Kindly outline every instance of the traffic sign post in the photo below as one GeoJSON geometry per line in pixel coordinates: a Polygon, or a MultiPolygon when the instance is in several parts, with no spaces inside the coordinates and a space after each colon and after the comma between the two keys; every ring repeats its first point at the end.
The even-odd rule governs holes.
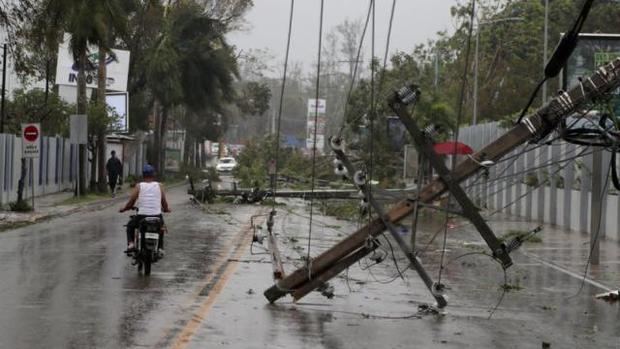
{"type": "Polygon", "coordinates": [[[40,124],[36,123],[30,123],[28,124],[22,124],[22,157],[27,158],[38,158],[40,155],[40,137],[41,133],[40,128],[40,124]]]}
{"type": "MultiPolygon", "coordinates": [[[[33,161],[34,158],[40,158],[40,152],[41,128],[39,123],[29,123],[27,124],[22,124],[22,158],[30,158],[30,164],[31,172],[34,170],[33,161]]],[[[32,175],[33,180],[31,186],[31,192],[32,208],[34,211],[34,182],[35,180],[33,172],[32,175]]]]}

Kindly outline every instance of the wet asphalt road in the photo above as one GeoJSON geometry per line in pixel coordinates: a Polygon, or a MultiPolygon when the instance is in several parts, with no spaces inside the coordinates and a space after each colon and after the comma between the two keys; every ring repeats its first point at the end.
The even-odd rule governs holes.
{"type": "Polygon", "coordinates": [[[128,215],[118,213],[121,202],[102,210],[71,215],[16,230],[0,233],[0,348],[119,348],[167,346],[174,334],[170,329],[188,320],[188,309],[206,286],[215,266],[229,251],[241,237],[240,232],[256,207],[240,208],[235,217],[217,212],[208,215],[189,203],[185,187],[177,187],[168,193],[173,212],[165,217],[170,233],[166,240],[166,258],[153,265],[152,276],[142,276],[122,252],[126,245],[124,228],[128,215]]]}
{"type": "MultiPolygon", "coordinates": [[[[507,271],[507,282],[511,288],[504,296],[499,307],[489,319],[490,312],[502,295],[503,274],[501,268],[486,256],[475,254],[455,259],[468,253],[480,251],[480,238],[470,226],[450,229],[441,282],[447,286],[448,307],[439,315],[419,311],[419,306],[432,303],[432,299],[417,275],[410,270],[404,271],[405,281],[399,279],[390,257],[378,265],[372,266],[372,261],[364,259],[331,281],[337,295],[331,300],[314,292],[294,304],[289,296],[269,306],[261,293],[272,285],[269,256],[246,252],[240,260],[233,275],[208,312],[197,308],[194,313],[201,324],[191,331],[188,343],[179,348],[324,348],[328,349],[361,348],[540,348],[546,343],[552,348],[601,348],[620,349],[620,305],[607,303],[593,298],[601,289],[586,281],[580,292],[581,274],[585,258],[587,237],[546,227],[542,236],[545,244],[527,244],[521,251],[542,259],[535,259],[520,253],[513,255],[516,264],[507,271]],[[573,276],[553,267],[547,261],[577,271],[573,276]]],[[[308,234],[308,219],[302,217],[304,204],[299,202],[297,210],[290,201],[286,208],[279,208],[276,227],[282,255],[293,258],[285,260],[285,271],[289,273],[303,263],[299,258],[305,256],[308,234]]],[[[355,224],[324,217],[316,217],[312,236],[311,255],[316,255],[355,229],[355,224]]],[[[610,242],[602,248],[602,265],[594,268],[590,276],[610,286],[617,286],[620,267],[617,242],[610,242]]],[[[422,254],[422,261],[437,282],[441,243],[439,238],[422,254]]],[[[525,229],[534,223],[496,221],[491,223],[498,234],[517,228],[525,229]]],[[[419,238],[420,248],[424,248],[436,226],[426,226],[419,238]]],[[[406,265],[402,254],[395,251],[402,270],[406,265]]],[[[382,240],[385,250],[389,251],[386,242],[382,240]]]]}
{"type": "MultiPolygon", "coordinates": [[[[620,306],[592,299],[601,288],[587,282],[576,297],[580,284],[579,275],[570,275],[545,261],[576,271],[582,270],[587,250],[584,246],[585,237],[546,229],[543,245],[530,244],[515,256],[515,265],[508,272],[508,283],[516,288],[506,294],[499,308],[489,321],[489,311],[498,301],[503,276],[502,270],[485,256],[474,255],[454,260],[465,253],[478,251],[480,239],[470,227],[452,229],[447,241],[447,261],[442,280],[446,285],[449,304],[443,315],[418,313],[418,306],[432,301],[415,272],[405,271],[406,281],[400,280],[390,259],[369,269],[370,261],[365,259],[332,281],[337,295],[331,301],[314,292],[295,305],[287,298],[269,306],[261,292],[272,284],[269,258],[260,245],[248,249],[251,233],[248,224],[252,215],[268,207],[213,205],[205,212],[189,203],[183,186],[169,192],[173,212],[165,218],[171,232],[166,241],[166,258],[154,265],[151,277],[142,276],[124,255],[126,215],[117,213],[120,203],[108,208],[69,216],[0,234],[0,348],[394,348],[540,348],[545,341],[553,348],[620,348],[620,306]]],[[[287,273],[304,263],[300,258],[306,255],[308,221],[305,202],[292,201],[277,210],[276,230],[287,273]]],[[[353,231],[357,224],[316,216],[310,255],[316,255],[353,231]]],[[[591,276],[613,287],[620,283],[619,249],[611,244],[602,244],[602,265],[592,269],[591,276]]],[[[434,279],[438,273],[441,239],[437,239],[421,257],[434,279]]],[[[524,222],[491,222],[497,232],[517,228],[524,229],[524,222]]],[[[430,239],[430,233],[421,233],[419,249],[430,239]]],[[[406,265],[402,255],[395,251],[402,268],[406,265]]],[[[435,231],[436,227],[427,226],[425,231],[435,231]]]]}

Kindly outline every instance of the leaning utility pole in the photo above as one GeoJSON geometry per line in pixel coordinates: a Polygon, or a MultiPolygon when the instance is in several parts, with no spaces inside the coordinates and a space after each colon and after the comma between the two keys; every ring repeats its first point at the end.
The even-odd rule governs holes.
{"type": "MultiPolygon", "coordinates": [[[[412,213],[416,202],[430,203],[449,191],[457,198],[459,194],[459,184],[482,169],[493,165],[505,155],[526,142],[540,141],[550,134],[564,119],[587,103],[613,91],[620,85],[620,57],[609,64],[602,67],[590,77],[582,80],[579,85],[567,92],[561,91],[559,95],[533,114],[525,118],[500,137],[469,158],[460,163],[452,172],[444,174],[419,190],[416,197],[402,200],[385,213],[381,212],[379,217],[374,219],[343,240],[314,258],[303,267],[298,269],[276,283],[263,293],[271,303],[291,293],[296,301],[318,287],[372,251],[372,246],[369,242],[412,213]]],[[[505,269],[512,264],[508,255],[512,243],[496,245],[492,232],[489,236],[484,225],[477,221],[477,217],[468,212],[466,197],[459,200],[467,217],[472,220],[491,249],[493,256],[500,259],[505,269]]],[[[416,99],[415,89],[403,88],[396,93],[389,100],[390,107],[404,120],[410,117],[406,109],[407,105],[416,99]]],[[[440,293],[441,289],[427,279],[416,260],[411,258],[410,251],[405,251],[416,270],[421,276],[440,307],[447,304],[440,293]]],[[[343,141],[335,139],[331,143],[338,157],[338,144],[343,141]]],[[[363,191],[363,185],[356,181],[356,185],[363,191]]]]}

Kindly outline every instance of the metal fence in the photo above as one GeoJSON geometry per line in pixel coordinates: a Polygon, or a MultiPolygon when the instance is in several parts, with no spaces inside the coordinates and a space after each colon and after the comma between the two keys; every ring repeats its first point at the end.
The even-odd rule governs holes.
{"type": "MultiPolygon", "coordinates": [[[[586,233],[598,232],[599,237],[620,241],[620,196],[613,187],[609,175],[609,167],[611,155],[608,151],[570,144],[560,140],[547,144],[526,144],[508,154],[495,165],[465,181],[462,185],[477,204],[487,209],[490,214],[503,213],[521,217],[528,221],[537,221],[560,226],[566,229],[586,233]],[[602,203],[599,212],[596,203],[602,203]],[[598,217],[601,217],[601,225],[597,224],[598,217]],[[594,178],[600,176],[598,182],[594,178]]],[[[476,152],[506,131],[495,122],[462,128],[458,140],[470,145],[476,152]]]]}
{"type": "MultiPolygon", "coordinates": [[[[26,170],[24,197],[29,199],[34,191],[34,197],[54,193],[74,188],[76,179],[77,146],[71,145],[68,139],[57,137],[41,137],[40,156],[32,161],[26,160],[26,170]]],[[[17,191],[21,170],[22,139],[12,134],[0,134],[0,207],[10,202],[14,202],[17,198],[17,191]]],[[[124,175],[136,175],[140,173],[146,155],[145,144],[134,142],[125,145],[119,154],[123,154],[124,175]]],[[[85,170],[89,179],[90,166],[85,166],[85,170]]]]}

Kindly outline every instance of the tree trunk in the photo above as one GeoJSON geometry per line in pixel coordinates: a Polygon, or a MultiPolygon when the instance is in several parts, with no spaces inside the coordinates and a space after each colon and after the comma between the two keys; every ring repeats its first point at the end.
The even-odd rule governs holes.
{"type": "Polygon", "coordinates": [[[205,142],[204,139],[200,141],[201,157],[201,168],[206,168],[207,157],[206,154],[205,142]]]}
{"type": "Polygon", "coordinates": [[[186,134],[184,138],[183,147],[183,164],[187,166],[190,165],[191,161],[191,148],[192,140],[189,138],[192,138],[188,135],[187,131],[186,134]]]}
{"type": "Polygon", "coordinates": [[[160,156],[161,154],[160,149],[162,145],[161,142],[161,122],[160,109],[159,104],[157,100],[154,101],[153,108],[154,124],[153,141],[154,145],[151,153],[152,157],[151,159],[151,163],[158,172],[161,167],[161,160],[160,156]]]}
{"type": "MultiPolygon", "coordinates": [[[[158,149],[159,143],[159,131],[158,127],[159,123],[157,113],[158,104],[155,99],[151,107],[151,114],[153,119],[152,128],[153,133],[151,138],[151,144],[149,144],[149,148],[147,150],[147,156],[148,154],[147,160],[150,164],[156,167],[157,163],[158,153],[159,152],[155,150],[158,149]]],[[[151,124],[149,120],[149,127],[151,127],[151,124]]]]}
{"type": "Polygon", "coordinates": [[[194,167],[197,168],[199,167],[200,156],[198,148],[198,144],[196,140],[194,140],[192,144],[193,144],[194,152],[194,167]]]}
{"type": "Polygon", "coordinates": [[[90,155],[89,166],[90,164],[90,176],[89,189],[92,193],[97,191],[97,181],[96,177],[97,173],[97,157],[96,140],[94,136],[90,141],[88,147],[87,147],[89,151],[90,155]]]}
{"type": "Polygon", "coordinates": [[[199,155],[198,157],[199,161],[198,164],[198,168],[203,168],[204,158],[203,150],[201,145],[199,141],[197,141],[197,146],[198,150],[197,150],[199,155]]]}
{"type": "Polygon", "coordinates": [[[25,183],[25,179],[27,174],[26,159],[22,157],[21,162],[21,172],[20,177],[18,183],[17,199],[17,203],[19,203],[23,202],[23,198],[25,183]]]}
{"type": "MultiPolygon", "coordinates": [[[[85,68],[87,63],[87,52],[85,51],[80,53],[78,60],[78,70],[77,93],[77,113],[81,115],[87,115],[86,76],[85,68]]],[[[79,170],[78,177],[80,194],[83,195],[86,193],[85,186],[86,188],[86,162],[85,145],[81,144],[78,147],[79,151],[78,156],[79,170]]]]}
{"type": "Polygon", "coordinates": [[[159,158],[160,162],[159,175],[160,180],[165,180],[165,171],[166,157],[165,153],[166,149],[166,142],[167,124],[168,108],[164,107],[161,112],[161,121],[160,125],[161,129],[160,136],[160,141],[161,145],[159,149],[160,154],[159,158]]]}
{"type": "MultiPolygon", "coordinates": [[[[106,127],[102,126],[96,133],[97,174],[98,190],[101,194],[107,192],[105,167],[106,157],[106,127]]],[[[100,45],[99,49],[98,60],[98,75],[97,104],[105,110],[106,106],[106,87],[107,77],[106,52],[100,45]]],[[[123,161],[121,153],[120,160],[123,161]]],[[[120,176],[122,180],[122,172],[120,176]]]]}

